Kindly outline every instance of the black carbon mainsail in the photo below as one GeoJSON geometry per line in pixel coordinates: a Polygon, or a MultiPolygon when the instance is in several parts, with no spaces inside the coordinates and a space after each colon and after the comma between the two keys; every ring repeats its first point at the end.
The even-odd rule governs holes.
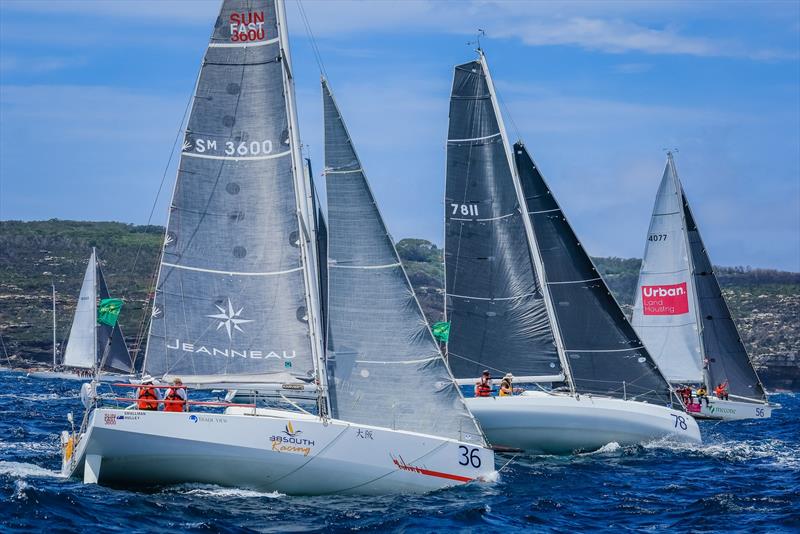
{"type": "Polygon", "coordinates": [[[318,336],[318,272],[316,262],[314,215],[309,213],[309,191],[300,156],[285,28],[281,28],[281,13],[273,0],[225,0],[202,63],[186,131],[158,277],[144,370],[153,376],[180,375],[187,383],[238,382],[281,382],[298,379],[313,380],[322,349],[318,336]]]}
{"type": "Polygon", "coordinates": [[[524,212],[519,203],[511,168],[488,85],[483,60],[456,66],[450,104],[450,119],[447,146],[447,167],[445,201],[446,318],[452,324],[448,348],[448,362],[456,377],[463,378],[477,377],[485,367],[496,373],[511,372],[518,376],[559,375],[561,368],[543,296],[538,284],[524,225],[524,212]]]}
{"type": "Polygon", "coordinates": [[[327,83],[322,81],[325,128],[325,170],[327,185],[328,222],[328,379],[333,416],[343,420],[482,443],[483,439],[476,423],[466,408],[460,393],[432,335],[380,213],[348,132],[327,83]]]}
{"type": "Polygon", "coordinates": [[[691,265],[701,326],[700,330],[707,374],[710,382],[707,386],[713,388],[718,384],[727,382],[729,395],[766,403],[766,394],[742,341],[723,294],[682,186],[680,189],[691,257],[691,265]]]}
{"type": "Polygon", "coordinates": [[[670,387],[618,304],[570,225],[553,194],[523,144],[518,141],[514,146],[515,161],[535,236],[535,244],[543,264],[542,280],[547,286],[554,317],[575,391],[579,393],[591,393],[668,405],[671,399],[670,387]]]}

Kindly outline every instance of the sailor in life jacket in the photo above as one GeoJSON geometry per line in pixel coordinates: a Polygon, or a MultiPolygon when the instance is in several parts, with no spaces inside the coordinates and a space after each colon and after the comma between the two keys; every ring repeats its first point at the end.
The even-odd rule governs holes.
{"type": "Polygon", "coordinates": [[[500,397],[512,396],[515,394],[521,393],[523,389],[517,388],[513,388],[512,383],[514,377],[512,373],[507,373],[502,380],[500,385],[499,394],[500,397]]]}
{"type": "Polygon", "coordinates": [[[161,392],[153,385],[154,379],[148,375],[143,375],[141,382],[141,386],[136,390],[137,406],[139,410],[158,411],[161,398],[161,392]]]}
{"type": "Polygon", "coordinates": [[[489,370],[484,370],[480,379],[476,383],[474,393],[476,397],[490,397],[492,390],[492,383],[489,370]]]}
{"type": "Polygon", "coordinates": [[[181,412],[185,411],[187,400],[187,394],[180,378],[175,378],[173,382],[173,386],[169,388],[164,400],[166,401],[164,411],[173,412],[181,412]]]}

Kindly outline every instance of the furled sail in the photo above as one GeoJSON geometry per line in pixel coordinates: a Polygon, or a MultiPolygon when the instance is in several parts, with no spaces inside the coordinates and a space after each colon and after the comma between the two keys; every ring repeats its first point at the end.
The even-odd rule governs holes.
{"type": "Polygon", "coordinates": [[[514,145],[514,155],[535,237],[533,245],[537,247],[543,264],[542,280],[547,286],[553,314],[574,388],[579,393],[591,393],[668,405],[672,398],[670,387],[616,301],[571,227],[555,198],[523,144],[519,142],[514,145]]]}
{"type": "Polygon", "coordinates": [[[451,324],[447,361],[457,378],[478,377],[483,368],[498,373],[510,372],[518,376],[559,375],[561,368],[542,292],[538,284],[524,225],[523,216],[512,175],[512,171],[481,60],[456,66],[450,103],[445,204],[446,317],[451,324]]]}
{"type": "Polygon", "coordinates": [[[708,369],[708,386],[712,388],[721,383],[728,382],[728,390],[731,395],[761,402],[766,401],[765,391],[747,353],[720,287],[685,194],[681,187],[681,194],[691,257],[701,326],[702,344],[708,369]]]}
{"type": "Polygon", "coordinates": [[[674,171],[674,163],[670,154],[657,194],[650,225],[633,310],[632,323],[653,356],[663,374],[669,381],[685,383],[700,383],[704,381],[702,355],[695,306],[695,284],[692,276],[684,218],[681,189],[674,171]]]}
{"type": "Polygon", "coordinates": [[[64,356],[63,364],[68,367],[92,369],[95,365],[97,350],[96,320],[97,292],[96,280],[97,270],[96,254],[93,250],[89,260],[82,284],[64,356]]]}
{"type": "Polygon", "coordinates": [[[301,225],[298,216],[306,202],[295,174],[303,172],[296,153],[297,132],[290,129],[292,109],[290,67],[274,0],[224,0],[203,61],[189,118],[170,213],[156,290],[144,370],[154,376],[179,375],[187,382],[281,382],[293,379],[312,379],[315,367],[309,298],[317,298],[308,279],[313,268],[306,259],[306,242],[313,237],[313,219],[301,225]]]}
{"type": "Polygon", "coordinates": [[[325,132],[325,159],[329,224],[328,247],[329,312],[328,329],[328,377],[332,410],[335,417],[349,421],[482,443],[481,433],[468,411],[426,322],[378,209],[347,130],[327,84],[323,81],[325,132]]]}
{"type": "MultiPolygon", "coordinates": [[[[103,371],[126,373],[134,372],[133,361],[127,347],[119,322],[116,322],[113,327],[100,323],[97,324],[97,356],[98,360],[105,356],[104,361],[97,361],[103,371]],[[107,353],[105,352],[110,338],[111,342],[107,353]]],[[[110,298],[108,288],[99,263],[97,264],[97,285],[98,297],[100,300],[110,298]]]]}

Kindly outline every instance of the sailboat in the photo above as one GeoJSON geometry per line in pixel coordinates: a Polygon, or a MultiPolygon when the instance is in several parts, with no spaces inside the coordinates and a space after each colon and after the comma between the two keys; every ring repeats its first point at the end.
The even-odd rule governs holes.
{"type": "Polygon", "coordinates": [[[665,437],[692,442],[701,441],[697,424],[685,411],[622,312],[576,236],[523,144],[517,143],[511,152],[484,53],[479,49],[479,59],[456,67],[450,105],[445,208],[446,320],[451,324],[447,349],[448,362],[460,384],[473,384],[484,368],[495,374],[514,374],[514,385],[529,384],[534,388],[514,396],[466,398],[467,404],[493,446],[522,450],[530,453],[561,454],[594,450],[614,441],[623,446],[665,437]]]}
{"type": "Polygon", "coordinates": [[[423,492],[486,478],[494,472],[494,457],[470,413],[423,318],[376,207],[346,130],[326,84],[324,88],[325,120],[325,155],[330,197],[328,290],[321,290],[315,199],[301,156],[284,2],[273,0],[225,0],[222,5],[201,69],[188,122],[167,228],[148,339],[144,372],[166,382],[177,376],[194,389],[218,387],[259,391],[274,388],[317,392],[317,413],[210,402],[192,403],[190,388],[189,413],[98,406],[90,410],[79,432],[62,434],[64,473],[91,483],[142,485],[199,482],[294,494],[423,492]],[[322,301],[327,301],[328,313],[323,318],[322,301]],[[325,336],[331,349],[327,358],[325,336]]]}
{"type": "Polygon", "coordinates": [[[134,365],[119,324],[115,322],[114,326],[98,322],[98,302],[111,297],[94,247],[87,265],[64,354],[63,361],[59,364],[57,360],[55,290],[53,286],[53,369],[49,371],[40,371],[28,373],[28,377],[88,381],[97,373],[99,381],[108,382],[123,381],[133,377],[134,365]]]}
{"type": "Polygon", "coordinates": [[[773,409],[779,406],[770,402],[740,336],[720,287],[691,209],[677,173],[672,152],[668,152],[666,166],[656,197],[637,289],[632,323],[668,380],[675,385],[704,385],[710,389],[708,399],[686,405],[689,412],[697,418],[731,419],[769,418],[773,409]],[[713,396],[711,392],[720,384],[726,385],[728,400],[713,396]]]}

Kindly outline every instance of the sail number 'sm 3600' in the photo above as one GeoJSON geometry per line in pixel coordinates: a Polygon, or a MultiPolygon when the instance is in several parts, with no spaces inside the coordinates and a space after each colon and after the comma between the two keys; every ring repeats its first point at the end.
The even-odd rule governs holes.
{"type": "Polygon", "coordinates": [[[217,143],[217,140],[199,138],[194,140],[194,148],[196,153],[203,153],[222,149],[225,155],[230,156],[254,156],[271,154],[273,147],[271,140],[257,141],[242,141],[237,143],[230,141],[217,143]]]}

